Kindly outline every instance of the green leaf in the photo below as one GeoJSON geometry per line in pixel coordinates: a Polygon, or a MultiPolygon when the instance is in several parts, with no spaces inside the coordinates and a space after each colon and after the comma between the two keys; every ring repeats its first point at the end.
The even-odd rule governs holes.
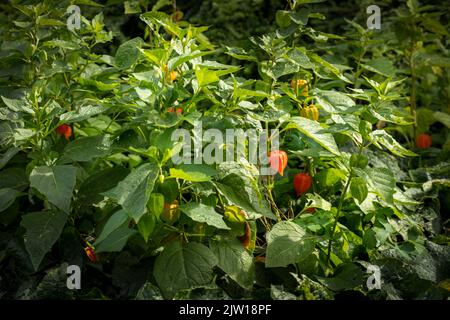
{"type": "Polygon", "coordinates": [[[338,68],[324,59],[317,55],[317,54],[308,52],[311,59],[312,60],[319,64],[326,69],[331,72],[338,77],[340,76],[340,72],[338,68]]]}
{"type": "Polygon", "coordinates": [[[307,149],[291,151],[292,155],[297,155],[301,157],[323,158],[332,158],[336,156],[327,151],[323,150],[323,148],[319,146],[320,147],[307,148],[307,149]]]}
{"type": "Polygon", "coordinates": [[[365,28],[364,28],[359,24],[353,21],[347,20],[349,19],[344,18],[345,21],[356,29],[356,30],[360,35],[364,35],[366,32],[365,28]]]}
{"type": "Polygon", "coordinates": [[[102,113],[109,109],[107,108],[109,107],[99,106],[84,106],[77,109],[79,110],[70,111],[61,115],[60,118],[60,122],[63,123],[72,123],[81,121],[102,113]]]}
{"type": "Polygon", "coordinates": [[[266,72],[275,80],[281,77],[286,75],[295,73],[299,71],[299,66],[295,63],[286,59],[278,59],[275,63],[273,67],[266,72]]]}
{"type": "Polygon", "coordinates": [[[363,237],[363,243],[366,248],[370,250],[376,248],[377,244],[377,242],[376,233],[371,229],[369,229],[365,231],[363,237]]]}
{"type": "Polygon", "coordinates": [[[362,203],[366,198],[368,194],[368,190],[366,180],[360,177],[356,177],[352,179],[350,183],[350,190],[353,197],[360,203],[362,203]]]}
{"type": "MultiPolygon", "coordinates": [[[[413,121],[410,115],[407,110],[398,108],[393,104],[389,102],[384,103],[380,103],[376,108],[370,108],[369,110],[371,114],[379,120],[393,123],[401,125],[412,125],[413,121]]],[[[417,114],[417,118],[420,119],[419,114],[417,114]]]]}
{"type": "Polygon", "coordinates": [[[305,51],[307,50],[303,48],[294,48],[287,54],[288,58],[292,60],[303,69],[313,69],[315,64],[311,63],[311,62],[305,51]]]}
{"type": "Polygon", "coordinates": [[[209,52],[202,52],[198,50],[172,58],[169,60],[167,65],[169,70],[174,70],[179,66],[188,61],[211,53],[209,52]]]}
{"type": "Polygon", "coordinates": [[[139,290],[135,298],[137,300],[162,300],[164,299],[161,294],[159,288],[150,282],[146,282],[139,290]]]}
{"type": "MultiPolygon", "coordinates": [[[[238,207],[246,212],[252,220],[258,218],[262,215],[271,219],[276,220],[276,218],[270,209],[267,201],[261,194],[258,188],[257,181],[252,177],[243,169],[238,167],[240,165],[235,164],[236,168],[227,168],[225,171],[224,177],[214,184],[221,194],[226,198],[229,203],[238,207]]],[[[223,163],[220,168],[225,167],[226,163],[223,163]]]]}
{"type": "Polygon", "coordinates": [[[320,124],[315,121],[311,120],[301,117],[291,117],[285,129],[297,129],[302,133],[316,142],[328,151],[335,155],[339,155],[340,153],[335,141],[332,135],[328,133],[323,133],[319,132],[323,129],[320,124]]]}
{"type": "Polygon", "coordinates": [[[76,180],[76,167],[69,165],[59,165],[51,167],[45,166],[35,167],[30,175],[30,186],[36,189],[47,198],[49,202],[50,202],[60,209],[67,213],[69,213],[72,194],[76,180]]]}
{"type": "Polygon", "coordinates": [[[218,260],[218,267],[226,273],[243,288],[252,289],[255,270],[255,267],[252,256],[242,245],[237,239],[232,239],[230,240],[210,241],[210,250],[214,253],[218,260]]]}
{"type": "Polygon", "coordinates": [[[203,87],[209,84],[219,81],[219,76],[217,75],[217,71],[210,70],[206,68],[201,68],[201,67],[195,70],[195,74],[197,78],[199,86],[203,87]]]}
{"type": "Polygon", "coordinates": [[[127,223],[129,218],[127,214],[124,210],[120,210],[116,212],[108,219],[108,220],[104,226],[100,234],[97,238],[94,244],[94,246],[95,246],[106,239],[111,233],[126,223],[127,223]]]}
{"type": "Polygon", "coordinates": [[[325,90],[315,89],[316,98],[317,100],[317,104],[321,106],[324,110],[330,113],[346,112],[349,109],[355,107],[355,102],[349,97],[345,94],[337,91],[325,90]]]}
{"type": "Polygon", "coordinates": [[[395,188],[396,184],[394,176],[391,170],[384,168],[374,168],[365,171],[368,173],[368,178],[367,180],[372,187],[374,193],[380,196],[387,202],[391,204],[393,203],[393,195],[395,192],[395,188]]]}
{"type": "Polygon", "coordinates": [[[269,96],[271,95],[261,91],[256,91],[242,88],[236,87],[234,88],[233,97],[235,98],[239,98],[241,99],[247,97],[271,97],[269,96]]]}
{"type": "Polygon", "coordinates": [[[37,270],[46,253],[49,252],[54,244],[58,239],[62,231],[68,217],[66,213],[59,211],[44,211],[40,212],[36,212],[27,214],[22,217],[21,225],[25,228],[24,243],[27,250],[30,256],[31,261],[35,270],[37,270]]]}
{"type": "Polygon", "coordinates": [[[157,26],[163,26],[167,31],[172,33],[176,35],[179,39],[182,35],[181,34],[183,30],[179,27],[170,21],[170,18],[166,13],[154,11],[150,11],[140,15],[140,19],[147,23],[150,27],[154,28],[155,24],[157,26]]]}
{"type": "Polygon", "coordinates": [[[67,144],[63,152],[63,156],[61,160],[64,162],[64,160],[69,159],[75,161],[90,161],[95,158],[102,157],[109,155],[111,150],[112,142],[110,135],[97,135],[99,136],[88,137],[84,137],[74,140],[67,144]]]}
{"type": "Polygon", "coordinates": [[[180,290],[208,284],[213,280],[213,267],[217,265],[218,260],[209,248],[199,243],[191,242],[184,247],[178,242],[174,242],[167,246],[164,250],[156,259],[153,273],[157,283],[166,299],[171,299],[180,290]]]}
{"type": "Polygon", "coordinates": [[[390,59],[384,58],[378,58],[369,61],[365,64],[360,65],[367,70],[380,74],[386,77],[392,77],[396,74],[396,70],[392,63],[390,59]]]}
{"type": "Polygon", "coordinates": [[[299,4],[304,4],[315,3],[319,3],[327,1],[328,0],[295,0],[294,3],[299,4]]]}
{"type": "MultiPolygon", "coordinates": [[[[159,66],[162,66],[164,62],[167,58],[168,53],[170,52],[164,49],[145,49],[147,50],[142,50],[143,53],[146,58],[155,64],[159,66]]],[[[143,72],[141,73],[134,74],[138,80],[144,80],[143,77],[148,78],[148,75],[150,75],[153,73],[143,72]]]]}
{"type": "Polygon", "coordinates": [[[118,67],[122,69],[127,69],[137,62],[140,54],[139,48],[143,41],[142,39],[138,37],[127,41],[120,45],[116,52],[115,58],[115,62],[118,67]]]}
{"type": "Polygon", "coordinates": [[[272,300],[286,300],[284,301],[291,300],[297,300],[297,297],[293,294],[288,291],[283,285],[275,285],[271,284],[270,289],[270,296],[272,300]]]}
{"type": "Polygon", "coordinates": [[[441,186],[447,188],[449,188],[450,186],[450,179],[434,179],[429,181],[428,181],[423,184],[422,187],[424,191],[428,191],[432,190],[433,186],[441,186]]]}
{"type": "Polygon", "coordinates": [[[345,172],[339,169],[333,168],[328,168],[330,169],[325,169],[316,174],[314,178],[318,181],[319,185],[320,188],[329,187],[331,187],[335,185],[346,178],[346,176],[345,172]]]}
{"type": "Polygon", "coordinates": [[[289,26],[291,22],[290,15],[290,11],[284,10],[278,10],[276,13],[276,22],[278,26],[284,28],[289,26]]]}
{"type": "Polygon", "coordinates": [[[364,279],[362,271],[360,267],[353,263],[343,263],[337,267],[333,278],[319,278],[318,280],[323,284],[329,288],[335,291],[350,289],[360,286],[363,284],[364,279]]]}
{"type": "Polygon", "coordinates": [[[118,252],[122,250],[126,244],[129,238],[138,231],[129,229],[127,225],[122,225],[109,234],[104,240],[98,243],[95,250],[97,253],[104,252],[118,252]]]}
{"type": "Polygon", "coordinates": [[[84,180],[79,189],[77,195],[77,202],[81,208],[85,208],[98,203],[102,201],[105,197],[102,193],[107,191],[114,187],[129,174],[129,170],[122,167],[113,167],[98,171],[89,176],[86,180],[84,180]]]}
{"type": "Polygon", "coordinates": [[[91,86],[102,92],[105,92],[110,91],[118,87],[120,83],[114,82],[108,82],[108,83],[91,79],[84,78],[80,77],[81,78],[78,78],[80,84],[86,86],[91,86]]]}
{"type": "Polygon", "coordinates": [[[6,106],[12,111],[19,112],[23,112],[31,114],[35,113],[28,102],[24,100],[14,99],[10,99],[3,96],[1,96],[2,99],[6,106]]]}
{"type": "Polygon", "coordinates": [[[170,149],[166,149],[163,154],[163,158],[161,162],[163,166],[165,164],[182,150],[184,144],[182,143],[184,142],[178,142],[180,143],[176,143],[174,147],[170,149]]]}
{"type": "MultiPolygon", "coordinates": [[[[45,270],[45,274],[42,275],[44,276],[35,282],[40,284],[33,288],[33,290],[30,297],[29,293],[25,293],[26,299],[39,300],[71,300],[75,299],[76,291],[74,290],[68,290],[67,286],[68,272],[67,274],[69,263],[61,261],[60,263],[56,264],[50,264],[46,266],[45,270]]],[[[76,249],[78,252],[79,248],[76,249]]]]}
{"type": "Polygon", "coordinates": [[[10,188],[1,188],[0,191],[0,212],[6,210],[9,206],[13,204],[15,200],[21,193],[18,191],[14,189],[10,188]]]}
{"type": "Polygon", "coordinates": [[[376,130],[369,134],[371,138],[374,143],[374,145],[381,149],[381,145],[385,147],[393,154],[401,157],[406,156],[417,156],[417,154],[405,148],[401,145],[389,134],[384,130],[376,130]]]}
{"type": "Polygon", "coordinates": [[[81,5],[85,5],[97,7],[102,7],[104,6],[92,0],[75,0],[71,3],[81,5]]]}
{"type": "Polygon", "coordinates": [[[28,174],[25,172],[25,168],[17,167],[10,167],[0,171],[0,188],[11,188],[19,191],[23,191],[28,188],[29,183],[28,178],[28,174]]]}
{"type": "Polygon", "coordinates": [[[156,11],[155,12],[159,10],[160,9],[165,6],[170,5],[172,4],[171,0],[158,0],[152,8],[152,11],[156,11]]]}
{"type": "Polygon", "coordinates": [[[15,147],[11,147],[13,148],[10,148],[4,153],[0,156],[0,169],[2,169],[15,155],[19,152],[19,148],[15,147]]]}
{"type": "Polygon", "coordinates": [[[431,32],[441,35],[447,36],[448,34],[447,28],[443,26],[439,21],[440,20],[435,18],[429,17],[426,18],[422,20],[422,24],[425,28],[431,32]]]}
{"type": "Polygon", "coordinates": [[[322,198],[320,195],[308,193],[306,196],[308,200],[308,207],[312,207],[321,209],[326,211],[330,211],[332,206],[331,207],[331,203],[322,198]]]}
{"type": "Polygon", "coordinates": [[[196,222],[205,223],[211,226],[215,227],[219,229],[228,230],[230,229],[223,220],[221,215],[216,212],[213,207],[209,206],[199,203],[192,202],[187,204],[180,206],[180,210],[189,217],[196,222]]]}
{"type": "Polygon", "coordinates": [[[173,148],[177,141],[173,141],[172,138],[173,132],[177,129],[174,127],[170,127],[172,128],[167,128],[160,132],[160,133],[156,135],[151,137],[151,145],[157,147],[159,151],[163,152],[163,153],[173,148]]]}
{"type": "Polygon", "coordinates": [[[295,223],[288,221],[283,221],[274,225],[272,229],[267,233],[266,237],[268,245],[267,244],[266,259],[266,267],[270,268],[275,267],[284,267],[290,264],[298,263],[312,252],[314,248],[313,242],[309,239],[305,230],[295,223]]]}
{"type": "Polygon", "coordinates": [[[236,59],[240,60],[244,60],[257,62],[258,60],[256,57],[251,55],[244,50],[240,48],[238,48],[230,47],[226,46],[227,51],[225,53],[230,56],[236,59]]]}
{"type": "Polygon", "coordinates": [[[14,138],[13,137],[14,133],[12,128],[10,124],[5,121],[0,121],[0,144],[5,145],[5,146],[13,143],[14,142],[14,138]]]}
{"type": "Polygon", "coordinates": [[[68,41],[57,39],[51,39],[53,40],[45,41],[43,44],[43,46],[53,48],[62,48],[71,50],[75,50],[79,49],[79,45],[76,43],[68,41]]]}
{"type": "Polygon", "coordinates": [[[66,25],[66,24],[61,21],[54,19],[46,18],[42,18],[42,15],[40,18],[39,16],[36,20],[37,25],[44,26],[49,26],[62,27],[66,25]]]}
{"type": "Polygon", "coordinates": [[[140,13],[142,12],[140,7],[139,5],[139,1],[133,0],[135,1],[125,1],[124,5],[125,13],[126,14],[131,14],[140,13]]]}
{"type": "Polygon", "coordinates": [[[17,142],[18,141],[28,140],[36,134],[36,131],[33,129],[26,129],[16,128],[14,131],[14,138],[17,142]]]}
{"type": "Polygon", "coordinates": [[[435,111],[433,115],[434,115],[435,120],[440,122],[446,126],[446,127],[450,129],[450,116],[449,114],[438,111],[435,111]]]}
{"type": "Polygon", "coordinates": [[[418,55],[417,59],[419,64],[423,66],[437,66],[441,67],[446,68],[450,67],[450,58],[445,57],[441,55],[435,55],[423,53],[418,55]]]}
{"type": "Polygon", "coordinates": [[[195,182],[199,182],[210,181],[212,176],[216,175],[217,173],[213,168],[207,165],[201,164],[183,164],[175,168],[170,168],[170,177],[177,178],[189,181],[195,182]]]}
{"type": "Polygon", "coordinates": [[[155,181],[159,174],[159,168],[154,164],[146,163],[133,170],[132,170],[130,174],[114,188],[104,193],[104,195],[114,200],[123,207],[123,208],[134,221],[138,222],[140,218],[146,211],[146,205],[149,199],[153,189],[155,181]]]}

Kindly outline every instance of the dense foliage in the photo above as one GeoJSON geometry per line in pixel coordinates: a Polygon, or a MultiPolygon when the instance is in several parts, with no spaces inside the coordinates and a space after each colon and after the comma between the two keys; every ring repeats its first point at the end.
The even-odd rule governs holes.
{"type": "Polygon", "coordinates": [[[74,298],[79,299],[198,299],[330,299],[350,296],[371,299],[448,299],[450,290],[449,208],[450,204],[450,101],[449,4],[381,1],[382,30],[366,28],[368,1],[335,1],[297,0],[112,1],[70,0],[52,1],[13,0],[0,7],[0,299],[74,298]],[[231,144],[198,136],[195,126],[200,120],[204,130],[215,129],[223,133],[232,128],[269,134],[275,128],[279,133],[279,147],[266,156],[277,175],[259,175],[259,167],[231,148],[235,160],[216,163],[175,164],[172,157],[190,144],[226,153],[235,143],[249,152],[249,142],[238,139],[231,144]],[[68,264],[82,267],[81,290],[68,290],[66,284],[68,264]],[[81,28],[69,30],[67,8],[74,4],[81,8],[81,28]],[[375,289],[367,285],[373,270],[379,270],[382,284],[375,289]],[[170,138],[176,129],[186,129],[190,140],[174,141],[170,138]]]}

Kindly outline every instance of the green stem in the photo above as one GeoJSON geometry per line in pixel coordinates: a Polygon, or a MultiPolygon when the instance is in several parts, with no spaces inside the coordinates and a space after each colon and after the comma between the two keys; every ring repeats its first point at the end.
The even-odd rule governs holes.
{"type": "MultiPolygon", "coordinates": [[[[336,230],[338,222],[342,208],[345,197],[346,194],[350,185],[351,179],[353,178],[354,172],[353,167],[351,167],[350,170],[349,176],[339,200],[338,209],[335,218],[330,237],[328,245],[326,265],[329,265],[330,259],[333,240],[336,230]]],[[[362,143],[359,149],[358,155],[361,155],[364,145],[362,143]]]]}
{"type": "Polygon", "coordinates": [[[413,44],[413,46],[411,50],[410,60],[411,78],[412,84],[411,84],[410,105],[411,103],[410,111],[414,122],[413,125],[413,138],[411,141],[411,146],[414,147],[414,142],[416,135],[417,122],[416,117],[416,78],[417,78],[415,66],[414,61],[415,44],[413,44]]]}
{"type": "Polygon", "coordinates": [[[355,78],[354,84],[355,88],[359,88],[359,83],[357,83],[357,81],[360,76],[362,72],[361,63],[362,59],[364,56],[366,52],[366,43],[364,39],[363,46],[361,49],[361,52],[358,58],[357,63],[357,68],[354,76],[355,78]]]}
{"type": "Polygon", "coordinates": [[[349,177],[342,193],[340,197],[338,208],[335,218],[333,226],[328,245],[326,265],[330,265],[329,264],[331,253],[333,239],[337,226],[338,221],[344,200],[346,194],[350,184],[353,174],[353,169],[351,169],[349,177]]]}
{"type": "Polygon", "coordinates": [[[272,205],[273,209],[275,209],[275,211],[278,221],[279,221],[283,220],[281,218],[280,210],[277,206],[275,201],[273,197],[271,187],[267,186],[267,193],[270,201],[272,205]]]}

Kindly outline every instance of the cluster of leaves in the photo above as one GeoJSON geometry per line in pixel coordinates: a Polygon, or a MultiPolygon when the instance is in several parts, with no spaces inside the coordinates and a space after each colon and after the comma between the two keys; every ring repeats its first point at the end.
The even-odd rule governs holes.
{"type": "MultiPolygon", "coordinates": [[[[326,18],[306,4],[321,1],[289,0],[286,10],[277,11],[273,31],[251,39],[252,45],[245,48],[227,46],[223,53],[204,34],[209,28],[193,26],[173,15],[157,11],[164,1],[152,7],[145,1],[126,1],[126,13],[141,11],[140,18],[147,26],[143,36],[124,41],[112,55],[106,48],[115,35],[105,27],[103,14],[81,18],[81,29],[70,31],[66,26],[68,5],[97,6],[92,0],[70,1],[38,1],[33,5],[15,1],[3,11],[0,54],[0,148],[0,298],[222,298],[329,299],[344,293],[375,298],[448,298],[450,253],[446,207],[449,196],[449,66],[447,26],[440,25],[438,7],[420,7],[415,0],[393,10],[382,31],[368,30],[355,20],[347,20],[344,35],[334,35],[311,26],[326,18]],[[211,164],[173,164],[172,157],[191,144],[214,149],[216,157],[233,147],[220,141],[204,141],[194,128],[200,120],[204,130],[252,129],[261,134],[278,128],[281,148],[289,158],[283,176],[260,176],[258,167],[236,152],[235,160],[211,164]],[[74,291],[66,289],[66,267],[72,264],[82,266],[82,290],[74,291]],[[293,178],[300,172],[313,177],[311,189],[299,194],[294,191],[293,178]],[[381,269],[382,289],[369,291],[366,270],[376,266],[381,269]],[[433,148],[419,149],[413,145],[417,133],[432,133],[433,148]],[[223,54],[258,71],[251,80],[240,66],[224,64],[223,54]],[[190,140],[173,141],[170,136],[178,128],[190,133],[190,140]],[[290,83],[303,78],[307,91],[290,83]],[[305,108],[316,108],[314,118],[308,118],[305,108]]],[[[249,144],[239,139],[235,142],[248,152],[249,144]]]]}

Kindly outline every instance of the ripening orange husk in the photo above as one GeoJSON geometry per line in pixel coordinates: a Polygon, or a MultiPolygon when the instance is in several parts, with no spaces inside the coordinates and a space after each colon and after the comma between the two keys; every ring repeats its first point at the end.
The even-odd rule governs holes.
{"type": "Polygon", "coordinates": [[[179,204],[177,200],[175,200],[171,203],[164,203],[164,208],[162,213],[161,214],[161,219],[166,222],[169,223],[173,223],[179,219],[180,213],[179,204]]]}
{"type": "Polygon", "coordinates": [[[251,237],[251,230],[250,226],[248,222],[245,222],[245,228],[244,235],[240,237],[239,238],[239,239],[241,243],[245,249],[249,249],[250,245],[251,237]]]}
{"type": "Polygon", "coordinates": [[[281,150],[274,150],[270,152],[269,157],[269,163],[271,168],[275,170],[282,176],[283,176],[284,170],[286,168],[288,160],[288,156],[287,156],[286,152],[285,152],[281,150]]]}
{"type": "Polygon", "coordinates": [[[310,188],[312,184],[312,177],[307,173],[299,173],[294,176],[293,183],[294,187],[297,197],[307,192],[310,188]]]}
{"type": "Polygon", "coordinates": [[[65,140],[69,140],[72,134],[72,129],[69,125],[65,124],[62,124],[56,128],[56,132],[61,135],[62,135],[67,139],[65,140]]]}
{"type": "Polygon", "coordinates": [[[416,142],[416,146],[421,149],[426,149],[432,146],[432,139],[430,135],[424,133],[417,136],[415,142],[416,142]]]}
{"type": "Polygon", "coordinates": [[[95,262],[97,262],[97,257],[93,248],[88,246],[84,248],[84,250],[86,254],[90,261],[95,262]]]}
{"type": "Polygon", "coordinates": [[[302,89],[301,96],[308,97],[308,83],[307,81],[303,79],[299,79],[297,80],[293,79],[291,82],[291,87],[297,92],[298,89],[302,89]]]}
{"type": "Polygon", "coordinates": [[[316,106],[312,104],[311,105],[304,107],[300,110],[300,115],[311,120],[318,121],[319,117],[319,112],[316,106]]]}
{"type": "Polygon", "coordinates": [[[169,107],[167,110],[167,112],[172,113],[177,113],[175,114],[181,115],[183,111],[183,110],[184,109],[180,108],[169,107]]]}

